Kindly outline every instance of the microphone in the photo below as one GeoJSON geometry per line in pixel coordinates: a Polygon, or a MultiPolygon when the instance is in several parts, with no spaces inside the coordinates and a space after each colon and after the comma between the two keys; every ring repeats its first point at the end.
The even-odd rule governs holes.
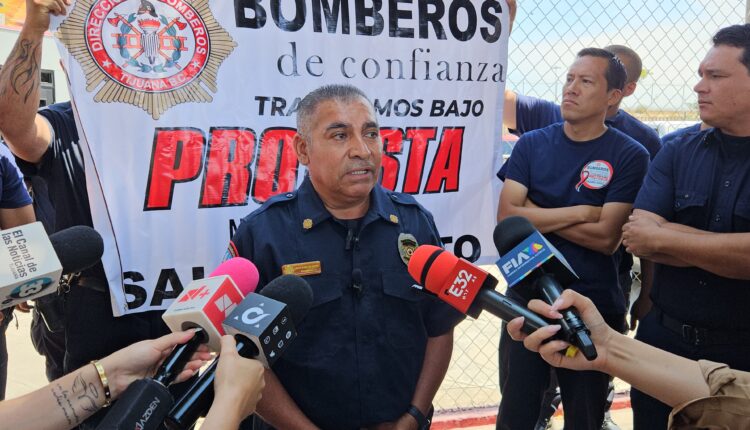
{"type": "Polygon", "coordinates": [[[170,354],[162,363],[153,378],[140,379],[130,384],[96,429],[158,429],[175,401],[167,387],[175,380],[200,344],[207,343],[215,350],[219,350],[220,338],[224,333],[221,323],[225,315],[237,306],[245,294],[249,294],[256,289],[259,276],[256,266],[247,259],[236,257],[223,262],[205,279],[193,281],[188,286],[169,307],[162,317],[172,331],[186,330],[192,328],[196,329],[195,335],[186,343],[175,347],[170,354]]]}
{"type": "MultiPolygon", "coordinates": [[[[508,282],[509,289],[518,293],[527,300],[539,297],[551,305],[559,298],[563,290],[563,286],[574,282],[578,277],[564,257],[541,233],[536,230],[528,219],[516,215],[505,219],[497,225],[493,233],[493,239],[500,256],[497,265],[508,282]]],[[[581,350],[588,360],[596,359],[597,351],[590,337],[590,332],[574,308],[559,311],[564,317],[559,321],[562,327],[561,331],[567,341],[581,350]]]]}
{"type": "Polygon", "coordinates": [[[76,226],[65,229],[48,236],[41,222],[36,222],[0,231],[0,267],[9,268],[0,272],[0,309],[10,307],[28,300],[32,300],[56,292],[61,275],[79,272],[96,264],[100,259],[103,252],[103,242],[101,237],[93,228],[85,226],[76,226]]]}
{"type": "Polygon", "coordinates": [[[81,225],[70,227],[49,235],[50,241],[61,264],[63,275],[78,273],[92,267],[100,261],[104,250],[103,241],[101,235],[92,227],[81,225]]]}
{"type": "MultiPolygon", "coordinates": [[[[296,336],[295,325],[299,324],[311,307],[313,298],[312,290],[305,280],[295,275],[283,275],[268,283],[259,294],[251,294],[243,300],[224,322],[225,331],[229,334],[233,334],[236,341],[239,354],[244,357],[258,359],[267,367],[271,366],[288,347],[296,336]]],[[[166,427],[172,430],[190,428],[200,416],[205,416],[214,398],[213,383],[219,356],[176,403],[165,420],[166,427]]]]}
{"type": "MultiPolygon", "coordinates": [[[[100,260],[103,253],[103,241],[99,233],[91,227],[81,225],[70,227],[52,234],[49,238],[62,267],[62,276],[79,273],[97,264],[100,260]]],[[[58,295],[50,294],[35,298],[35,307],[50,332],[59,332],[63,330],[65,325],[64,309],[58,295]]],[[[51,289],[50,293],[56,291],[51,289]]]]}
{"type": "Polygon", "coordinates": [[[173,382],[182,370],[200,344],[205,342],[206,336],[202,329],[196,329],[195,335],[183,345],[177,345],[161,365],[153,378],[146,378],[135,381],[129,385],[96,428],[96,430],[124,430],[129,429],[154,430],[159,428],[174,400],[167,386],[173,382]]]}
{"type": "Polygon", "coordinates": [[[547,320],[511,299],[494,290],[498,282],[492,275],[467,261],[459,258],[437,246],[431,245],[421,245],[414,252],[408,264],[408,273],[425,289],[464,314],[477,318],[484,309],[507,322],[520,316],[524,316],[524,324],[522,330],[527,333],[531,333],[540,328],[550,324],[547,320]]]}
{"type": "Polygon", "coordinates": [[[190,329],[196,327],[204,330],[209,348],[214,351],[220,350],[220,339],[224,334],[222,323],[225,319],[243,299],[247,295],[256,289],[260,275],[254,264],[245,258],[234,257],[220,264],[207,278],[193,281],[188,285],[162,315],[162,318],[172,332],[190,329]]]}

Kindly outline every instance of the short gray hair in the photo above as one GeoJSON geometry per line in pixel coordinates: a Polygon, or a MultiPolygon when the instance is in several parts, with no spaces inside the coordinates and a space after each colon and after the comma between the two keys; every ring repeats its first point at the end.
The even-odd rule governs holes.
{"type": "Polygon", "coordinates": [[[318,106],[322,103],[329,100],[335,100],[343,102],[349,102],[362,99],[374,110],[372,103],[364,92],[358,88],[351,85],[333,84],[319,87],[306,95],[299,103],[297,113],[297,132],[304,137],[309,136],[310,124],[312,117],[318,106]]]}

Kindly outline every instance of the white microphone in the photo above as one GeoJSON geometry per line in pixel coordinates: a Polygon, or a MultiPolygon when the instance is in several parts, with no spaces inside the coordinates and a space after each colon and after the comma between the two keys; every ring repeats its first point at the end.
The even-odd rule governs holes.
{"type": "Polygon", "coordinates": [[[100,260],[103,250],[103,243],[100,235],[92,228],[85,226],[76,226],[65,229],[48,236],[41,222],[36,222],[0,231],[0,309],[9,307],[56,292],[60,277],[64,274],[76,273],[92,266],[100,260]]]}
{"type": "Polygon", "coordinates": [[[220,340],[224,333],[222,323],[243,299],[247,295],[254,291],[257,286],[259,278],[258,270],[253,263],[239,256],[228,260],[219,265],[207,278],[193,281],[189,284],[161,316],[171,331],[179,331],[197,327],[202,329],[206,337],[206,342],[211,350],[220,351],[220,340]]]}

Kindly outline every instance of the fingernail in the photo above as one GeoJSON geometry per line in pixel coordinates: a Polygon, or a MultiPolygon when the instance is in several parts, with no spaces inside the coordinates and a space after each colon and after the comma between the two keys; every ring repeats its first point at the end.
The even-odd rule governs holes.
{"type": "Polygon", "coordinates": [[[561,329],[561,325],[557,324],[553,324],[548,326],[548,331],[552,333],[556,333],[557,332],[561,329]]]}
{"type": "Polygon", "coordinates": [[[562,297],[560,297],[555,300],[555,301],[551,306],[553,310],[557,310],[562,304],[563,302],[562,297]]]}

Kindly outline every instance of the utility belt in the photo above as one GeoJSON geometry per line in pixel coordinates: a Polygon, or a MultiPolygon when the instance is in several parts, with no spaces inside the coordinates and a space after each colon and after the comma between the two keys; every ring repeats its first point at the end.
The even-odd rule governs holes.
{"type": "Polygon", "coordinates": [[[62,276],[60,281],[57,292],[36,299],[36,309],[40,314],[48,330],[52,332],[60,332],[64,330],[65,326],[65,317],[64,296],[69,292],[70,288],[86,288],[104,293],[108,292],[108,285],[105,281],[96,277],[86,276],[81,276],[79,273],[62,276]]]}
{"type": "Polygon", "coordinates": [[[713,329],[695,326],[676,319],[666,314],[658,307],[654,306],[653,310],[659,323],[664,327],[673,332],[681,336],[684,341],[694,346],[726,345],[746,343],[750,343],[750,331],[713,329]]]}

